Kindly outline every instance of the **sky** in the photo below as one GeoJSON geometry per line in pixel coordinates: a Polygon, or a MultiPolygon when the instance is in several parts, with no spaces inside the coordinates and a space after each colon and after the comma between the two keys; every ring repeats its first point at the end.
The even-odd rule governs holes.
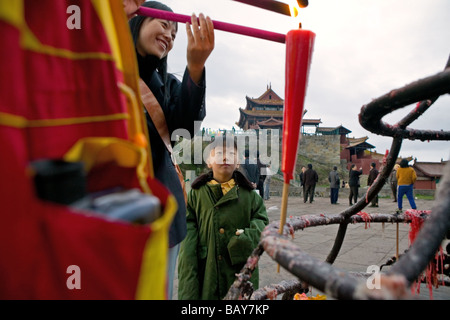
{"type": "MultiPolygon", "coordinates": [[[[300,10],[299,20],[230,0],[159,0],[172,8],[174,12],[188,15],[201,12],[215,20],[286,34],[289,30],[297,28],[300,20],[303,28],[314,32],[316,37],[305,102],[306,118],[321,119],[323,127],[333,127],[341,125],[352,131],[348,137],[369,137],[367,142],[375,146],[374,152],[384,153],[391,146],[392,138],[377,135],[363,128],[357,120],[361,107],[374,99],[417,80],[431,76],[443,70],[450,54],[450,0],[309,0],[309,6],[300,10]]],[[[269,84],[280,97],[285,98],[285,44],[238,35],[217,30],[215,34],[215,48],[206,64],[206,101],[207,115],[203,122],[204,127],[214,129],[231,129],[239,119],[239,108],[246,108],[246,97],[256,98],[263,94],[269,84]]],[[[427,142],[404,140],[400,153],[402,157],[414,156],[419,161],[437,162],[450,159],[450,141],[431,141],[427,142]]],[[[409,127],[416,129],[450,130],[450,94],[440,97],[429,110],[409,127]]],[[[179,24],[179,29],[173,50],[168,55],[169,72],[182,76],[186,65],[186,33],[184,25],[179,24]]],[[[415,105],[411,105],[385,116],[382,120],[393,125],[406,115],[415,105]]]]}

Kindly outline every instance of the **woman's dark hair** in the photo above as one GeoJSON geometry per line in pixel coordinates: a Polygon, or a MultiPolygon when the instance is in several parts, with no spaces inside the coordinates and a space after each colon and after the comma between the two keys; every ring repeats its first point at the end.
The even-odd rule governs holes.
{"type": "MultiPolygon", "coordinates": [[[[150,19],[150,20],[154,19],[154,18],[137,15],[130,20],[129,23],[133,41],[136,48],[141,26],[145,19],[150,19]]],[[[143,7],[151,8],[165,11],[174,12],[171,8],[164,4],[157,1],[147,1],[142,4],[143,7]]],[[[165,85],[167,84],[167,56],[158,61],[157,68],[162,78],[165,85]]],[[[176,30],[178,29],[178,25],[175,21],[176,30]]]]}
{"type": "Polygon", "coordinates": [[[400,163],[400,167],[403,168],[405,168],[409,167],[408,162],[410,162],[406,159],[402,159],[400,163]]]}

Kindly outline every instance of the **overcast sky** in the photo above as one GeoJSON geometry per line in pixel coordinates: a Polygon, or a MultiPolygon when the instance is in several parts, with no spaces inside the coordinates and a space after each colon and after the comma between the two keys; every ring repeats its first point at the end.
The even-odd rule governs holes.
{"type": "MultiPolygon", "coordinates": [[[[300,10],[299,18],[304,28],[316,32],[316,37],[305,106],[308,111],[305,118],[320,118],[323,126],[332,127],[342,125],[351,131],[350,137],[369,137],[368,142],[375,146],[377,152],[384,154],[391,144],[393,138],[376,135],[366,130],[359,124],[358,115],[362,106],[371,100],[419,79],[433,75],[443,70],[450,53],[450,0],[310,0],[308,7],[300,10]]],[[[202,126],[214,129],[231,129],[239,119],[239,108],[245,108],[246,96],[258,98],[270,84],[275,92],[284,99],[285,45],[216,30],[216,46],[206,65],[207,89],[207,115],[202,126]]],[[[298,26],[298,20],[230,0],[160,0],[179,14],[203,13],[215,20],[237,24],[285,34],[298,26]]],[[[419,161],[433,161],[448,160],[450,153],[450,141],[438,142],[404,141],[400,155],[417,157],[419,161]]],[[[443,96],[418,120],[410,126],[416,129],[450,130],[450,95],[443,96]]],[[[184,25],[180,24],[174,48],[169,55],[169,72],[182,74],[186,64],[186,34],[184,25]]],[[[408,106],[382,118],[393,125],[414,107],[408,106]]]]}

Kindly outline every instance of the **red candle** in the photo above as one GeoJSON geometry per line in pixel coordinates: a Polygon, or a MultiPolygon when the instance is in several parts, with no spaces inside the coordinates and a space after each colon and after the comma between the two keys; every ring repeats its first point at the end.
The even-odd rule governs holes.
{"type": "Polygon", "coordinates": [[[289,31],[286,37],[286,62],[285,85],[285,100],[283,126],[282,157],[282,165],[281,169],[284,174],[284,183],[287,184],[293,179],[293,174],[297,157],[297,152],[301,125],[304,107],[304,102],[306,91],[315,37],[314,33],[307,30],[298,29],[289,31]]]}

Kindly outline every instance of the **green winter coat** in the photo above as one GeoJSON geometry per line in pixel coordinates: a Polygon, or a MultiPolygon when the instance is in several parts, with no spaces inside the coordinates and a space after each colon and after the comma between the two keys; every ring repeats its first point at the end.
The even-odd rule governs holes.
{"type": "MultiPolygon", "coordinates": [[[[187,235],[181,244],[178,265],[178,299],[182,300],[195,299],[211,300],[216,299],[223,299],[236,278],[235,274],[240,272],[248,258],[259,242],[261,232],[269,222],[263,201],[259,194],[242,182],[246,178],[238,172],[234,173],[236,185],[223,196],[220,184],[210,185],[205,183],[213,178],[211,174],[202,176],[204,181],[197,183],[197,189],[192,189],[188,195],[187,214],[187,235]],[[237,229],[244,229],[244,233],[236,236],[237,229]]],[[[251,278],[254,288],[257,289],[259,283],[258,270],[256,269],[251,278]]]]}

